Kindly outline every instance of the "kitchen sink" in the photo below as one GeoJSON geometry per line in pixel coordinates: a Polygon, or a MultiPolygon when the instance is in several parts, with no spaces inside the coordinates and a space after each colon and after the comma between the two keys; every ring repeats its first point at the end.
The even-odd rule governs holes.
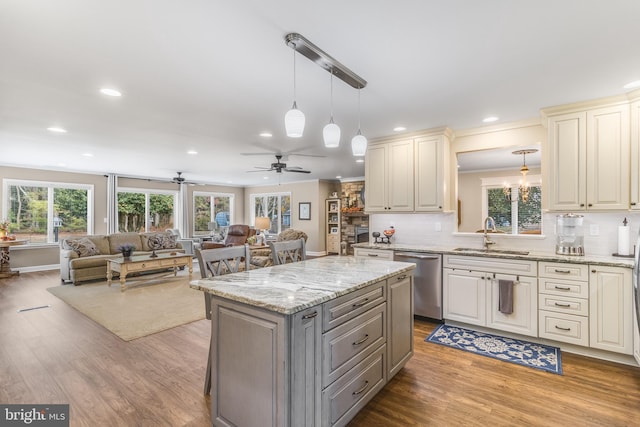
{"type": "Polygon", "coordinates": [[[487,250],[478,248],[456,248],[452,251],[463,252],[477,252],[490,254],[492,253],[499,254],[522,255],[528,255],[529,251],[510,250],[492,249],[487,250]]]}

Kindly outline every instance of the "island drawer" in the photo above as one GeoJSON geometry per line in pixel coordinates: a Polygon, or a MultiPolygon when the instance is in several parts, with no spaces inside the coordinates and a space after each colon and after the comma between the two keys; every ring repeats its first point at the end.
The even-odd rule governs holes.
{"type": "Polygon", "coordinates": [[[539,313],[539,337],[584,346],[589,346],[589,340],[588,317],[540,310],[539,313]]]}
{"type": "Polygon", "coordinates": [[[322,411],[322,426],[345,425],[378,391],[382,389],[385,383],[386,345],[383,345],[362,361],[346,374],[322,392],[322,407],[326,409],[322,411]]]}
{"type": "Polygon", "coordinates": [[[541,293],[539,296],[539,309],[569,314],[573,314],[583,316],[588,316],[589,311],[588,304],[588,299],[574,298],[541,293]]]}
{"type": "Polygon", "coordinates": [[[328,302],[323,305],[323,333],[348,321],[372,308],[386,300],[386,281],[383,280],[378,283],[342,296],[328,302]]]}
{"type": "Polygon", "coordinates": [[[588,265],[584,264],[560,263],[542,261],[538,263],[538,276],[548,278],[565,279],[587,281],[589,277],[588,272],[588,265]]]}
{"type": "Polygon", "coordinates": [[[324,334],[322,338],[323,355],[322,384],[326,387],[348,371],[379,347],[386,342],[386,303],[382,303],[372,309],[324,334]]]}
{"type": "Polygon", "coordinates": [[[575,280],[566,280],[540,277],[539,282],[538,289],[540,293],[571,297],[584,298],[589,298],[589,289],[588,282],[584,282],[575,280]]]}

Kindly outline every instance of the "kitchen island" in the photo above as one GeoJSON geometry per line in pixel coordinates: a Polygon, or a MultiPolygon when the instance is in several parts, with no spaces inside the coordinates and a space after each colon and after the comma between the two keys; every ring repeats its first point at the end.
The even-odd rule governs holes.
{"type": "Polygon", "coordinates": [[[212,423],[217,426],[315,426],[344,425],[400,370],[413,354],[413,263],[359,259],[352,257],[330,256],[191,282],[191,287],[205,292],[211,299],[212,314],[211,357],[211,395],[212,423]]]}

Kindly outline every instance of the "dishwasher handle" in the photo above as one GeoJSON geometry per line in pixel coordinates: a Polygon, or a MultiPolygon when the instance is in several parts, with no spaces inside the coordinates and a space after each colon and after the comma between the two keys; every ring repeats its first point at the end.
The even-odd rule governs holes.
{"type": "Polygon", "coordinates": [[[399,252],[394,253],[394,257],[412,258],[423,259],[439,259],[440,255],[425,254],[421,253],[399,252]]]}

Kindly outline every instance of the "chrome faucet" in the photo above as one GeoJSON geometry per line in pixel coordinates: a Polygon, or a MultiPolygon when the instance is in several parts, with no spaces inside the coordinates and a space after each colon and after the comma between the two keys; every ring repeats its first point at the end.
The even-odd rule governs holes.
{"type": "Polygon", "coordinates": [[[484,223],[484,229],[483,246],[485,250],[489,250],[490,245],[492,245],[496,243],[496,242],[491,240],[488,236],[487,234],[489,223],[491,223],[491,228],[493,232],[496,232],[495,220],[490,216],[489,216],[485,218],[484,223]]]}

